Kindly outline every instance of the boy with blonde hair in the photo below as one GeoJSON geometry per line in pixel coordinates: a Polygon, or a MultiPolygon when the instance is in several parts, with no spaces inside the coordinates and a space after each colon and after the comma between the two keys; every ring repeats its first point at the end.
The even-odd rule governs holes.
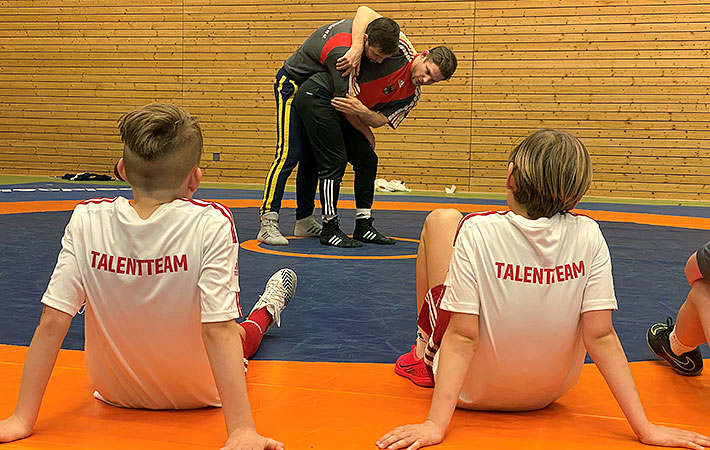
{"type": "Polygon", "coordinates": [[[21,439],[31,435],[54,363],[73,316],[86,304],[85,337],[85,363],[97,399],[119,407],[158,409],[183,409],[222,405],[228,433],[225,449],[283,449],[283,444],[257,434],[250,410],[245,381],[245,360],[257,350],[264,332],[274,323],[280,324],[280,314],[295,293],[296,275],[289,269],[282,269],[271,277],[263,294],[244,323],[238,324],[233,320],[241,316],[237,258],[239,244],[230,210],[218,203],[191,199],[203,176],[198,166],[202,151],[202,133],[197,120],[178,106],[155,103],[138,109],[122,117],[118,125],[125,150],[116,170],[132,185],[134,203],[122,197],[89,199],[77,205],[65,230],[58,261],[42,301],[44,309],[27,354],[15,414],[0,423],[0,443],[21,439]]]}
{"type": "Polygon", "coordinates": [[[640,441],[646,444],[695,448],[710,444],[710,440],[701,434],[652,425],[645,416],[625,355],[612,325],[611,311],[617,309],[608,248],[596,221],[570,212],[590,186],[592,171],[589,154],[583,144],[567,132],[541,129],[524,139],[510,154],[506,180],[508,211],[471,214],[464,217],[456,210],[436,210],[428,216],[423,227],[417,260],[418,339],[411,351],[398,359],[394,371],[421,386],[435,386],[428,417],[424,423],[398,427],[377,440],[379,448],[412,450],[441,442],[456,407],[475,410],[521,411],[545,408],[577,383],[587,350],[598,367],[640,441]]]}

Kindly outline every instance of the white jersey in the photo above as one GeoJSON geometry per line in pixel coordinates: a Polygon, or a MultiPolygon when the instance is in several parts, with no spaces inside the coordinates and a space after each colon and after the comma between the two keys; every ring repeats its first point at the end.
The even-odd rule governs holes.
{"type": "Polygon", "coordinates": [[[479,345],[463,385],[461,399],[480,409],[509,410],[525,410],[542,408],[560,397],[578,381],[586,354],[581,333],[581,314],[592,310],[615,310],[617,306],[613,284],[609,251],[597,223],[588,217],[568,213],[532,220],[509,211],[467,215],[460,223],[445,284],[447,288],[441,302],[442,310],[479,315],[479,345]]]}
{"type": "Polygon", "coordinates": [[[178,409],[221,405],[201,335],[201,323],[233,320],[241,316],[237,265],[238,241],[230,210],[217,203],[186,199],[178,199],[162,205],[147,219],[141,219],[125,197],[112,199],[92,199],[77,205],[66,228],[58,261],[48,287],[42,299],[44,304],[74,316],[86,299],[85,338],[85,356],[88,375],[101,399],[118,406],[157,409],[178,409]]]}

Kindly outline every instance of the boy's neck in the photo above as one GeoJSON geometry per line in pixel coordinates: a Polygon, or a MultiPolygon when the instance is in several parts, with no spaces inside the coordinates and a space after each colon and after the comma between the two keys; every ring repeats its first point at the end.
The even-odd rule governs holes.
{"type": "Polygon", "coordinates": [[[532,220],[528,215],[526,209],[515,200],[513,193],[509,188],[507,194],[507,204],[510,210],[516,214],[532,220]]]}
{"type": "Polygon", "coordinates": [[[136,211],[141,219],[148,219],[161,205],[172,202],[174,200],[180,198],[190,197],[189,192],[163,191],[146,193],[133,188],[133,194],[134,200],[132,206],[136,211]]]}

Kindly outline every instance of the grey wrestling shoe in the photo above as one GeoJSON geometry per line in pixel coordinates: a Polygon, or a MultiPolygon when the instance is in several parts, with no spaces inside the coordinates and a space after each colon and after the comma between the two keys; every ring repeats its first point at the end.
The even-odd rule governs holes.
{"type": "Polygon", "coordinates": [[[288,245],[288,240],[284,238],[279,229],[278,220],[278,212],[271,211],[263,214],[260,229],[257,236],[257,240],[268,245],[288,245]]]}
{"type": "Polygon", "coordinates": [[[657,356],[666,360],[674,371],[682,375],[689,376],[699,375],[703,369],[703,360],[699,348],[694,349],[681,355],[676,355],[671,349],[669,340],[669,336],[674,327],[672,319],[668,317],[666,324],[658,323],[654,324],[648,329],[646,338],[648,346],[657,356]]]}
{"type": "Polygon", "coordinates": [[[303,219],[297,219],[295,224],[294,231],[294,235],[300,237],[319,237],[322,230],[322,226],[318,223],[313,214],[303,219]]]}
{"type": "Polygon", "coordinates": [[[297,277],[294,271],[288,268],[283,268],[273,274],[267,283],[263,293],[252,309],[249,315],[265,306],[273,318],[270,328],[274,323],[280,327],[280,315],[284,308],[287,306],[294,295],[297,283],[297,277]]]}

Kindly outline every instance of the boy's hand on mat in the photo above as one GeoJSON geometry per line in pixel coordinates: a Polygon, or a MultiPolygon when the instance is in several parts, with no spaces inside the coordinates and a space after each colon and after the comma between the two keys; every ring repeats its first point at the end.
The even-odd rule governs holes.
{"type": "Polygon", "coordinates": [[[253,429],[245,429],[243,430],[236,430],[231,433],[225,445],[221,450],[284,450],[284,444],[272,439],[261,436],[253,429]]]}
{"type": "Polygon", "coordinates": [[[0,442],[9,442],[25,438],[32,434],[32,426],[28,426],[21,421],[14,415],[7,419],[0,421],[0,442]]]}
{"type": "Polygon", "coordinates": [[[379,448],[384,449],[393,450],[400,449],[415,450],[423,447],[437,444],[443,441],[445,433],[440,427],[429,420],[421,424],[414,424],[401,426],[391,431],[378,440],[376,444],[379,448]]]}
{"type": "Polygon", "coordinates": [[[668,447],[679,447],[698,450],[701,450],[707,446],[710,446],[710,438],[695,432],[655,425],[651,425],[650,429],[638,437],[643,444],[668,447]]]}

